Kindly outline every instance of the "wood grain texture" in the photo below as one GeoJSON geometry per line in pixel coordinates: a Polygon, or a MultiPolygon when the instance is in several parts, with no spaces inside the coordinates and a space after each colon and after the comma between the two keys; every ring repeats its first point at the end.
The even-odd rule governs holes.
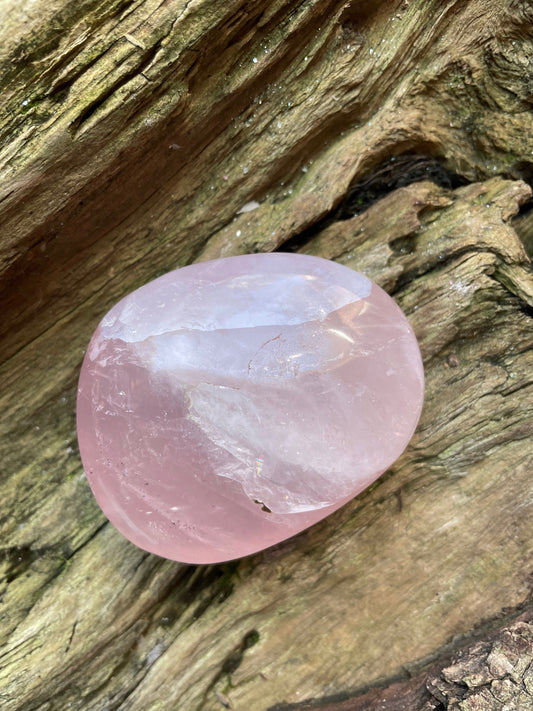
{"type": "Polygon", "coordinates": [[[533,658],[533,627],[531,621],[531,613],[526,613],[504,626],[485,640],[466,646],[455,653],[448,663],[436,665],[425,671],[405,679],[396,681],[383,688],[378,686],[356,696],[342,695],[294,704],[282,704],[275,707],[277,711],[397,711],[499,711],[524,711],[533,707],[531,662],[533,658]]]}
{"type": "Polygon", "coordinates": [[[382,693],[386,709],[494,711],[499,700],[519,710],[532,686],[523,664],[530,664],[533,434],[533,279],[529,259],[516,231],[527,241],[533,142],[529,61],[532,49],[532,5],[514,0],[376,2],[197,0],[0,2],[0,291],[0,707],[16,711],[278,710],[303,708],[378,709],[382,693]],[[86,344],[99,319],[119,297],[167,270],[195,260],[274,248],[323,255],[364,272],[391,293],[407,314],[420,341],[426,369],[427,395],[420,426],[408,450],[376,484],[327,520],[287,542],[248,559],[219,566],[184,566],[149,555],[129,544],[105,520],[92,497],[79,460],[75,430],[76,380],[86,344]],[[465,683],[471,659],[480,669],[494,652],[480,683],[465,683]]]}

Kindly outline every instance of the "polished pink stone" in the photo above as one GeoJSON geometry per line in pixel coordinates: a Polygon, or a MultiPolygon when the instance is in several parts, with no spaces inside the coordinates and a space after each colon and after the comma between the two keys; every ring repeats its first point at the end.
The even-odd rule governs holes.
{"type": "Polygon", "coordinates": [[[78,402],[78,436],[83,465],[97,501],[114,526],[139,547],[171,559],[193,563],[211,563],[241,557],[280,542],[326,517],[374,481],[403,452],[417,424],[423,401],[424,378],[419,349],[411,327],[395,302],[368,278],[337,263],[310,256],[277,253],[241,256],[195,264],[166,274],[124,298],[104,316],[88,347],[79,381],[78,402]]]}

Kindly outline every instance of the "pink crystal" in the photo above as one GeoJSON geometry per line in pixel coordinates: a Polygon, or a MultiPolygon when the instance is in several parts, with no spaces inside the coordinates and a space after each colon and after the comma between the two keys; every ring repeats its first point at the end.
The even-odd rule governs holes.
{"type": "Polygon", "coordinates": [[[195,264],[166,274],[125,297],[103,318],[88,347],[79,382],[78,401],[78,437],[83,464],[95,497],[112,524],[136,545],[164,557],[190,563],[213,563],[251,554],[290,537],[330,514],[374,481],[402,453],[413,433],[422,408],[424,381],[420,354],[414,334],[401,310],[386,293],[361,274],[339,264],[315,257],[277,253],[241,256],[195,264]]]}

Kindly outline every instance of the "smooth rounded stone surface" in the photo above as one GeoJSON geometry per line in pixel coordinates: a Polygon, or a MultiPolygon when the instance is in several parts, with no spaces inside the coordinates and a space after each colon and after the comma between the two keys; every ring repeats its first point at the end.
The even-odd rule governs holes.
{"type": "Polygon", "coordinates": [[[423,401],[424,377],[418,344],[405,316],[391,298],[364,276],[344,266],[317,257],[278,253],[240,256],[196,264],[168,273],[127,296],[108,312],[93,335],[83,363],[78,392],[78,436],[83,465],[97,501],[116,528],[139,547],[171,559],[193,563],[213,563],[248,555],[288,538],[333,512],[379,477],[404,450],[417,424],[423,401]]]}

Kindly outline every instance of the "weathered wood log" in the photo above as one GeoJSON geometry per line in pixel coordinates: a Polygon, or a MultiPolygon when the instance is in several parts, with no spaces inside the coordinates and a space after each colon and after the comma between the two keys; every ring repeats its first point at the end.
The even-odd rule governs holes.
{"type": "Polygon", "coordinates": [[[441,711],[446,708],[450,711],[521,711],[533,707],[531,664],[533,657],[533,627],[531,623],[531,613],[526,613],[486,639],[460,650],[446,666],[439,664],[406,680],[398,680],[383,688],[376,687],[356,697],[324,699],[319,705],[313,702],[301,704],[277,706],[278,711],[304,710],[311,711],[366,711],[441,711]]]}
{"type": "Polygon", "coordinates": [[[448,708],[494,710],[504,697],[518,709],[532,689],[523,665],[532,661],[527,616],[514,623],[519,612],[531,610],[531,575],[533,436],[533,279],[528,257],[513,225],[530,245],[530,213],[518,213],[531,197],[533,141],[529,60],[532,49],[533,9],[529,3],[506,0],[369,2],[260,0],[145,0],[0,2],[0,197],[1,417],[0,706],[19,711],[64,709],[179,710],[375,709],[383,696],[386,710],[448,708]],[[372,487],[327,520],[290,541],[248,559],[220,566],[196,567],[167,562],[133,547],[107,523],[92,497],[79,460],[75,432],[76,381],[84,349],[98,320],[118,297],[163,272],[197,259],[277,248],[322,255],[363,271],[393,295],[408,315],[421,343],[427,375],[426,403],[418,431],[404,456],[372,487]],[[504,667],[484,662],[507,634],[518,640],[504,667]],[[450,659],[461,650],[468,663],[450,672],[450,659]],[[464,681],[477,662],[481,683],[464,681]]]}

